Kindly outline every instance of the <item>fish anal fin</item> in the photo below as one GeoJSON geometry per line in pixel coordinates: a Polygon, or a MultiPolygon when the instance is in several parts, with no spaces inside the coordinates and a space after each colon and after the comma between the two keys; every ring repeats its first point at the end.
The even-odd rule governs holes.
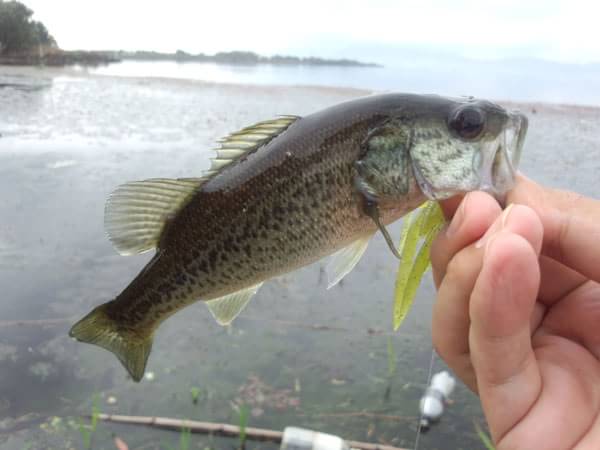
{"type": "Polygon", "coordinates": [[[205,180],[201,178],[171,179],[160,178],[130,182],[120,186],[110,195],[105,207],[105,228],[111,242],[117,251],[123,255],[137,254],[156,248],[166,223],[172,217],[185,205],[205,180]]]}
{"type": "Polygon", "coordinates": [[[107,303],[96,308],[71,328],[69,335],[79,341],[99,346],[115,354],[135,382],[139,382],[143,377],[147,361],[152,347],[153,331],[135,330],[123,327],[106,313],[107,303]]]}
{"type": "Polygon", "coordinates": [[[326,266],[326,270],[328,281],[327,289],[331,289],[335,285],[354,268],[366,250],[372,235],[368,235],[357,240],[332,255],[326,266]]]}
{"type": "Polygon", "coordinates": [[[235,319],[246,306],[250,300],[256,293],[263,283],[259,283],[250,287],[219,298],[206,301],[207,306],[213,316],[218,323],[223,326],[228,325],[235,319]]]}

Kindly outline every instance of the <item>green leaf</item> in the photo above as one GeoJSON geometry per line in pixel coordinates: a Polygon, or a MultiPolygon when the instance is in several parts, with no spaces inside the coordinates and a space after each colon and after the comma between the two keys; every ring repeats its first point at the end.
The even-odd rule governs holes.
{"type": "Polygon", "coordinates": [[[435,202],[428,202],[408,215],[405,220],[402,228],[399,248],[399,252],[402,258],[397,274],[395,286],[393,321],[394,330],[398,329],[408,313],[413,303],[419,285],[430,264],[429,252],[434,238],[445,223],[445,219],[439,205],[435,202]],[[420,240],[423,241],[419,247],[420,240]]]}

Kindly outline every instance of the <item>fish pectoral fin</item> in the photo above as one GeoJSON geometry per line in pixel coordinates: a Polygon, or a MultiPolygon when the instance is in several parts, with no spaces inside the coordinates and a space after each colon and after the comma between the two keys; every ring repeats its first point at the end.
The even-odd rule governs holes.
{"type": "Polygon", "coordinates": [[[175,179],[157,178],[143,181],[130,182],[120,186],[110,195],[105,207],[105,228],[111,242],[117,251],[122,255],[139,254],[157,247],[166,223],[172,217],[188,202],[191,197],[203,183],[205,179],[199,178],[175,179]]]}
{"type": "Polygon", "coordinates": [[[144,374],[147,360],[151,351],[153,339],[153,332],[148,330],[135,330],[121,325],[106,314],[106,303],[96,308],[71,328],[69,335],[79,341],[99,346],[112,352],[119,360],[126,369],[135,382],[139,382],[144,374]]]}
{"type": "Polygon", "coordinates": [[[256,293],[262,285],[262,282],[250,287],[219,298],[206,301],[207,307],[217,322],[218,323],[223,326],[228,325],[237,317],[246,306],[250,300],[256,293]]]}
{"type": "Polygon", "coordinates": [[[341,280],[354,268],[361,258],[367,248],[372,235],[368,235],[356,241],[344,248],[333,254],[330,260],[326,266],[326,270],[328,281],[327,289],[332,288],[341,280]]]}
{"type": "MultiPolygon", "coordinates": [[[[371,189],[369,185],[359,180],[356,184],[356,188],[361,195],[363,200],[363,212],[372,219],[382,234],[388,246],[394,255],[399,259],[402,259],[396,248],[391,237],[382,221],[381,223],[378,203],[378,199],[375,193],[371,189]]],[[[361,167],[359,164],[357,167],[361,167]]]]}

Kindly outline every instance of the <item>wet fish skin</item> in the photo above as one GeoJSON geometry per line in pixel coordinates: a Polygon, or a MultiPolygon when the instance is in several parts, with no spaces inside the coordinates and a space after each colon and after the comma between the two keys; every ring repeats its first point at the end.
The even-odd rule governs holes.
{"type": "Polygon", "coordinates": [[[170,217],[161,233],[155,256],[116,299],[97,308],[73,327],[70,334],[77,339],[99,345],[114,352],[137,382],[141,377],[151,348],[153,332],[163,320],[191,303],[221,298],[316,261],[376,232],[378,228],[370,211],[386,226],[427,200],[422,187],[444,190],[444,195],[477,188],[479,182],[472,156],[499,138],[510,116],[506,111],[490,103],[476,103],[486,116],[485,130],[479,139],[469,142],[456,136],[448,127],[449,116],[471,100],[401,94],[386,94],[347,102],[295,120],[280,134],[198,186],[178,211],[170,217]]]}

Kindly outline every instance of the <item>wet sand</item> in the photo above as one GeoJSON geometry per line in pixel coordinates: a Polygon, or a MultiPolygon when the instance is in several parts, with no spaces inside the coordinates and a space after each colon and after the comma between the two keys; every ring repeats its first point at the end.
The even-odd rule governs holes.
{"type": "MultiPolygon", "coordinates": [[[[0,239],[13,249],[11,263],[0,267],[0,449],[41,448],[81,448],[81,436],[69,418],[90,412],[95,394],[102,412],[164,416],[233,423],[238,419],[231,402],[248,404],[252,412],[249,425],[276,429],[296,425],[339,434],[349,438],[412,447],[416,436],[418,401],[427,378],[431,353],[430,314],[434,293],[429,279],[420,289],[415,306],[399,333],[391,333],[392,292],[397,262],[378,235],[357,268],[336,289],[325,290],[320,263],[268,282],[231,328],[219,328],[201,303],[169,319],[158,331],[147,369],[155,378],[134,384],[111,353],[69,340],[67,333],[73,319],[115,296],[141,268],[150,256],[119,257],[112,249],[102,229],[104,200],[114,186],[137,178],[197,176],[207,165],[216,138],[247,125],[280,114],[304,114],[369,92],[336,88],[243,86],[163,79],[144,79],[89,76],[72,70],[0,69],[0,83],[18,85],[0,88],[0,239]],[[389,342],[397,360],[389,378],[389,342]],[[202,390],[198,405],[191,402],[191,387],[202,390]],[[16,323],[43,319],[54,321],[16,323]]],[[[597,197],[600,166],[600,109],[573,106],[514,104],[530,117],[530,128],[521,163],[521,171],[540,182],[597,197]]],[[[481,448],[471,422],[483,420],[476,398],[460,385],[443,421],[421,439],[420,449],[481,448]]],[[[113,448],[111,432],[124,436],[131,447],[159,448],[160,442],[177,444],[176,434],[100,424],[95,434],[93,449],[113,448]]],[[[222,448],[236,443],[198,437],[192,442],[222,448]]],[[[445,367],[436,357],[434,371],[445,367]]],[[[398,225],[391,232],[398,237],[398,225]]]]}

